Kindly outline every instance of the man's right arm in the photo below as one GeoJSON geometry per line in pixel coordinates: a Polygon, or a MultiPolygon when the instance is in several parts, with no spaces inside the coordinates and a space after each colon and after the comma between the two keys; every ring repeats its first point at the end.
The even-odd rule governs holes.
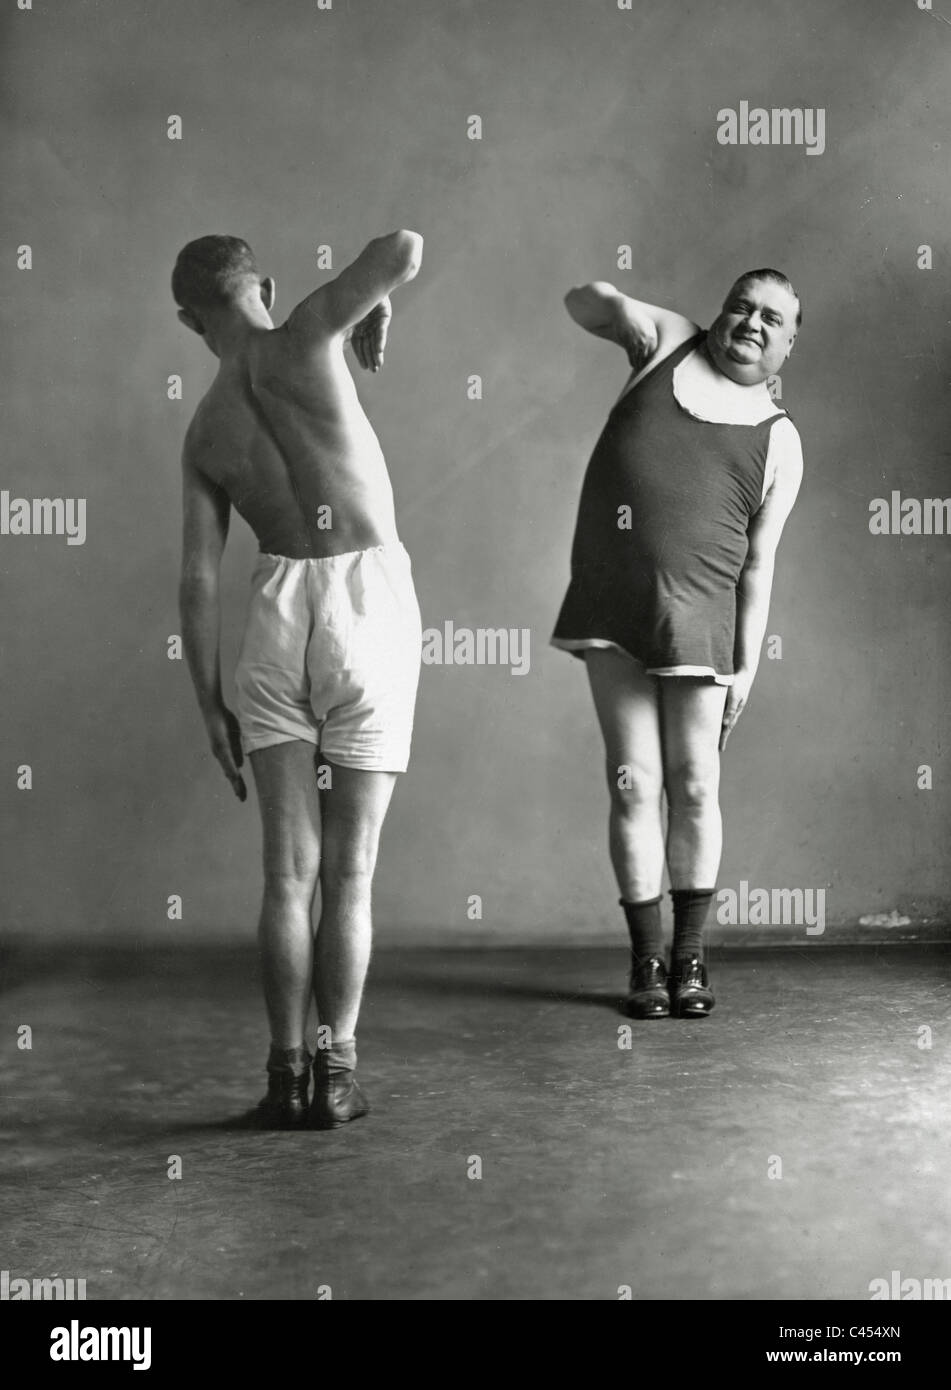
{"type": "Polygon", "coordinates": [[[596,281],[569,291],[565,298],[565,306],[572,319],[588,332],[613,342],[624,350],[633,369],[640,370],[656,355],[664,356],[699,331],[697,325],[679,313],[637,300],[620,292],[611,283],[596,281]]]}
{"type": "Polygon", "coordinates": [[[238,723],[233,713],[225,706],[221,686],[219,650],[220,609],[219,592],[220,564],[229,529],[231,504],[223,490],[212,483],[196,465],[187,437],[183,455],[183,542],[179,597],[179,606],[185,655],[213,752],[239,799],[244,802],[248,793],[239,770],[243,761],[238,723]]]}
{"type": "Polygon", "coordinates": [[[401,230],[372,240],[352,264],[347,267],[333,280],[317,289],[296,307],[287,320],[287,330],[303,347],[314,346],[331,338],[343,336],[361,321],[395,289],[413,279],[419,271],[422,258],[423,238],[413,231],[401,230]]]}

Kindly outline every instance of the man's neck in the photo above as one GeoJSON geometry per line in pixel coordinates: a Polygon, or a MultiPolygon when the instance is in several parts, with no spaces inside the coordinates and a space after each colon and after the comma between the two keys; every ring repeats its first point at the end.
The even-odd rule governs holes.
{"type": "Polygon", "coordinates": [[[209,344],[223,365],[243,357],[251,340],[273,330],[274,326],[268,315],[250,317],[242,314],[232,316],[212,326],[208,334],[209,344]]]}
{"type": "Polygon", "coordinates": [[[769,394],[765,380],[752,383],[738,382],[720,369],[714,360],[709,350],[708,344],[705,339],[700,346],[700,350],[698,355],[709,370],[712,385],[713,379],[725,392],[738,391],[760,396],[769,394]]]}

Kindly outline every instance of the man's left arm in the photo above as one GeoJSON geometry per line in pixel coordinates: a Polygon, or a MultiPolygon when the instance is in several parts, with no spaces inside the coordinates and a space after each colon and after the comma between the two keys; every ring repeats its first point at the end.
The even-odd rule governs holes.
{"type": "Polygon", "coordinates": [[[768,619],[776,552],[783,529],[797,497],[803,475],[803,461],[799,435],[790,421],[779,421],[773,428],[769,451],[777,450],[774,477],[763,503],[750,524],[748,553],[737,588],[737,608],[734,662],[734,681],[727,694],[720,743],[721,751],[746,704],[758,667],[768,619]]]}
{"type": "Polygon", "coordinates": [[[213,753],[241,802],[247,798],[247,789],[239,770],[243,762],[238,721],[224,703],[220,674],[220,610],[219,587],[220,564],[229,529],[231,504],[226,494],[209,480],[193,462],[186,448],[183,460],[183,544],[179,600],[185,654],[213,753]]]}

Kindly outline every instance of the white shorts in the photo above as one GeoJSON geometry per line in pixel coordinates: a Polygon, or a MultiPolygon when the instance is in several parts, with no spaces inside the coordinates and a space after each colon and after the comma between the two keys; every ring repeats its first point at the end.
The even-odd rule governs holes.
{"type": "Polygon", "coordinates": [[[399,542],[324,558],[294,559],[261,552],[254,568],[245,632],[235,673],[236,709],[245,754],[295,739],[314,743],[330,761],[350,768],[402,772],[408,764],[421,659],[421,622],[408,553],[399,542]]]}

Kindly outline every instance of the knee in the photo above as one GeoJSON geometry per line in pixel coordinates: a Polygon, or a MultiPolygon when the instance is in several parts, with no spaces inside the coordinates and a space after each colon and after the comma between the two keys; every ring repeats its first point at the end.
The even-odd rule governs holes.
{"type": "Polygon", "coordinates": [[[666,782],[668,801],[672,808],[697,814],[701,814],[716,808],[718,801],[719,769],[716,763],[708,764],[692,763],[675,769],[666,782]]]}
{"type": "Polygon", "coordinates": [[[357,844],[353,844],[334,850],[325,849],[320,872],[321,885],[324,892],[345,892],[352,893],[369,892],[375,868],[375,857],[367,847],[357,844]]]}
{"type": "Polygon", "coordinates": [[[621,819],[634,819],[647,809],[659,811],[662,789],[662,777],[650,770],[630,765],[624,765],[617,767],[608,766],[608,782],[613,815],[621,819]]]}
{"type": "Polygon", "coordinates": [[[319,865],[317,861],[309,857],[305,858],[301,857],[281,864],[265,864],[264,874],[265,894],[270,899],[285,903],[309,905],[313,899],[318,879],[319,865]]]}

